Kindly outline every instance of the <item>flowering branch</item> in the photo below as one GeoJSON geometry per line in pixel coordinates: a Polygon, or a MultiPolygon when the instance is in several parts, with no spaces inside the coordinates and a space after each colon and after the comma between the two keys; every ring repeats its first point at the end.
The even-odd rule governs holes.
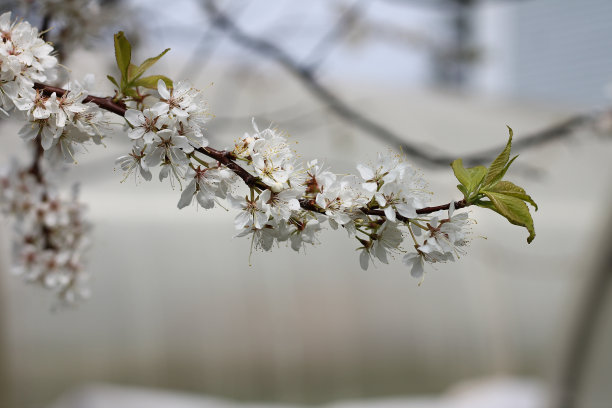
{"type": "Polygon", "coordinates": [[[399,155],[379,155],[375,163],[357,165],[358,175],[337,175],[315,160],[305,163],[298,162],[283,133],[275,128],[259,129],[253,120],[253,130],[235,142],[233,149],[218,150],[209,146],[203,131],[211,116],[202,92],[185,81],[174,82],[163,75],[143,76],[168,50],[137,65],[132,61],[131,46],[122,31],[115,35],[115,56],[120,77],[107,76],[116,88],[114,97],[91,96],[91,77],[82,84],[74,80],[64,87],[51,86],[57,61],[50,54],[52,48],[41,40],[27,22],[11,23],[9,12],[0,16],[1,46],[11,52],[0,52],[0,64],[9,68],[0,75],[0,92],[3,110],[21,112],[26,122],[20,132],[21,137],[37,145],[37,155],[46,158],[44,169],[39,164],[25,172],[17,167],[0,174],[0,210],[15,217],[17,230],[24,230],[23,241],[18,250],[17,271],[30,279],[57,289],[60,296],[72,299],[83,295],[80,285],[82,274],[81,254],[86,245],[87,224],[82,217],[83,207],[75,198],[71,201],[62,200],[50,187],[40,182],[62,162],[76,163],[75,156],[86,143],[100,144],[109,128],[106,111],[124,117],[128,138],[132,140],[132,151],[115,161],[125,173],[151,181],[153,168],[159,168],[159,179],[181,187],[178,209],[195,204],[210,210],[224,199],[239,211],[234,223],[238,236],[250,236],[254,247],[269,251],[275,243],[287,242],[295,251],[319,242],[317,237],[326,222],[332,229],[344,228],[357,242],[361,267],[365,269],[375,260],[388,264],[389,256],[400,255],[414,277],[423,277],[425,263],[456,261],[468,243],[471,223],[467,214],[454,211],[473,205],[490,209],[529,231],[528,243],[535,237],[532,218],[525,203],[536,205],[523,189],[502,178],[516,157],[510,159],[512,132],[505,148],[489,167],[464,168],[460,159],[451,164],[464,199],[437,206],[428,206],[429,197],[423,177],[399,155]],[[401,248],[405,237],[409,241],[408,249],[401,248]],[[33,58],[19,57],[31,53],[33,58]]]}
{"type": "MultiPolygon", "coordinates": [[[[223,150],[219,150],[209,147],[199,147],[194,150],[214,159],[231,170],[244,181],[247,186],[264,190],[270,188],[258,178],[250,173],[235,162],[235,157],[231,151],[223,150]]],[[[116,114],[120,116],[125,116],[127,109],[124,104],[115,101],[110,97],[98,97],[89,95],[84,98],[83,102],[93,102],[101,108],[105,110],[116,114]]],[[[69,91],[65,89],[44,84],[39,83],[35,83],[34,88],[42,91],[45,95],[49,96],[54,93],[60,97],[65,95],[69,91]]],[[[429,214],[440,211],[449,209],[451,203],[427,207],[415,209],[417,214],[429,214]]],[[[302,199],[300,202],[301,207],[306,210],[325,213],[321,208],[320,208],[311,200],[302,199]]],[[[385,217],[384,211],[363,207],[359,209],[363,214],[385,217]]],[[[460,209],[470,205],[465,202],[465,200],[454,202],[455,209],[460,209]]],[[[397,219],[404,222],[409,222],[408,218],[396,213],[397,219]]]]}

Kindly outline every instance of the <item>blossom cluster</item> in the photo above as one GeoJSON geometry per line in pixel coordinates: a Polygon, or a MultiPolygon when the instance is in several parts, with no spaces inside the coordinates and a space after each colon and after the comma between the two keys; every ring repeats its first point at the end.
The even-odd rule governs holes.
{"type": "Polygon", "coordinates": [[[236,141],[232,150],[217,153],[229,158],[229,162],[221,160],[209,150],[204,127],[210,116],[201,93],[183,80],[170,89],[160,78],[156,94],[148,95],[145,101],[134,102],[124,115],[128,126],[127,136],[133,141],[132,152],[117,159],[117,164],[129,175],[151,181],[153,168],[159,166],[159,180],[169,179],[172,186],[179,185],[182,191],[177,207],[184,208],[193,203],[209,210],[225,199],[239,212],[234,219],[238,237],[251,236],[253,246],[268,251],[276,244],[286,242],[298,252],[307,245],[318,243],[320,233],[326,225],[333,229],[343,228],[359,242],[361,268],[367,269],[373,259],[388,264],[389,258],[400,254],[414,277],[422,277],[425,262],[433,263],[451,261],[457,259],[468,240],[470,222],[466,213],[456,214],[452,203],[447,216],[418,214],[417,210],[425,206],[431,196],[421,175],[398,154],[380,155],[372,165],[357,165],[358,175],[337,175],[316,160],[305,163],[298,162],[285,134],[276,128],[260,129],[253,120],[253,131],[236,141]],[[408,236],[411,244],[406,248],[401,247],[408,236]],[[246,183],[248,189],[240,188],[240,179],[246,183]],[[230,167],[230,163],[240,166],[240,171],[230,167]]]}
{"type": "Polygon", "coordinates": [[[49,182],[54,176],[59,164],[66,162],[76,163],[75,154],[88,142],[101,143],[107,124],[103,111],[96,104],[84,103],[93,80],[92,76],[86,77],[83,84],[76,81],[69,82],[60,93],[43,93],[35,84],[53,82],[57,77],[57,60],[53,53],[53,47],[40,38],[37,28],[31,26],[27,21],[12,21],[11,12],[0,15],[0,109],[5,112],[18,111],[26,121],[19,133],[23,140],[29,141],[35,153],[35,158],[31,166],[26,168],[14,163],[0,171],[0,212],[13,222],[14,231],[13,248],[13,271],[29,282],[37,283],[57,292],[60,299],[69,302],[88,296],[88,290],[85,284],[87,276],[84,271],[83,254],[89,243],[88,232],[91,226],[84,218],[84,206],[78,201],[76,192],[68,199],[61,197],[56,188],[49,182]],[[46,160],[42,162],[41,152],[46,160]]]}
{"type": "MultiPolygon", "coordinates": [[[[3,96],[8,96],[10,100],[15,97],[19,91],[23,89],[32,88],[35,82],[53,81],[57,76],[56,68],[58,60],[52,55],[53,47],[39,37],[37,28],[33,27],[26,21],[16,21],[12,20],[10,11],[0,15],[0,86],[3,96]]],[[[4,97],[2,102],[6,108],[10,102],[4,97]]]]}
{"type": "Polygon", "coordinates": [[[28,169],[14,165],[0,173],[0,211],[14,220],[15,240],[14,271],[28,280],[56,290],[62,299],[71,301],[86,296],[83,251],[88,245],[89,224],[83,218],[84,208],[75,195],[67,201],[49,183],[49,171],[60,163],[76,163],[75,155],[87,143],[101,144],[110,124],[98,104],[113,107],[112,111],[124,116],[124,131],[133,144],[129,153],[116,159],[116,163],[125,173],[124,180],[131,175],[150,181],[156,168],[160,181],[168,180],[172,187],[180,188],[179,209],[195,204],[209,210],[217,205],[225,208],[223,200],[238,211],[234,222],[238,237],[251,237],[252,247],[270,251],[274,245],[285,244],[297,252],[318,243],[321,232],[328,226],[334,230],[342,228],[357,241],[361,268],[366,269],[374,262],[388,263],[390,258],[401,257],[415,278],[422,278],[425,264],[457,260],[469,240],[471,222],[466,213],[456,213],[453,201],[447,207],[448,215],[436,209],[423,211],[431,196],[420,173],[397,154],[380,154],[373,163],[356,165],[356,174],[335,174],[319,161],[299,162],[284,133],[273,127],[260,129],[253,119],[253,130],[236,140],[232,149],[221,151],[209,147],[205,127],[212,117],[202,92],[186,81],[173,82],[163,76],[140,77],[145,69],[166,53],[146,61],[140,66],[130,65],[130,46],[122,32],[115,36],[118,66],[122,72],[121,81],[111,80],[118,88],[114,98],[92,97],[93,77],[87,76],[83,84],[72,80],[64,89],[41,85],[56,78],[57,59],[53,55],[53,48],[39,37],[38,31],[28,23],[12,21],[10,13],[0,15],[0,102],[4,112],[19,111],[27,122],[20,131],[20,137],[35,147],[35,160],[28,169]],[[41,154],[47,159],[43,166],[41,154]]]}
{"type": "Polygon", "coordinates": [[[63,198],[55,188],[41,182],[34,169],[22,168],[15,162],[0,171],[0,213],[13,219],[13,272],[21,276],[28,282],[35,283],[56,291],[61,300],[69,302],[88,297],[89,292],[86,285],[87,275],[84,270],[83,255],[89,244],[89,231],[91,227],[84,217],[85,206],[78,201],[76,187],[70,199],[63,198]]]}
{"type": "Polygon", "coordinates": [[[158,91],[159,97],[154,105],[140,109],[128,109],[125,114],[125,118],[129,127],[127,135],[133,142],[133,147],[131,153],[117,159],[117,163],[129,176],[133,171],[136,177],[140,174],[147,181],[151,180],[152,176],[150,168],[156,166],[162,166],[159,175],[160,181],[169,178],[172,184],[184,178],[189,168],[189,157],[195,149],[207,146],[209,141],[204,137],[202,129],[211,116],[201,91],[194,88],[186,81],[179,82],[169,90],[164,81],[160,79],[158,83],[158,91]]]}
{"type": "Polygon", "coordinates": [[[343,228],[360,242],[360,265],[366,270],[373,259],[386,263],[393,254],[403,254],[403,262],[410,266],[412,275],[420,278],[423,274],[423,264],[456,260],[466,244],[471,222],[466,213],[454,214],[454,203],[450,205],[448,218],[438,215],[431,218],[417,214],[417,209],[425,207],[430,195],[420,174],[398,154],[382,155],[370,166],[359,164],[357,168],[359,175],[336,175],[314,160],[303,166],[297,164],[285,137],[277,130],[269,128],[261,131],[254,125],[255,133],[246,135],[236,143],[233,153],[235,157],[246,162],[264,186],[251,190],[251,197],[232,197],[233,204],[240,209],[235,225],[241,236],[251,234],[255,244],[268,251],[274,243],[290,239],[292,248],[298,251],[303,245],[318,242],[316,235],[326,223],[333,229],[343,228]],[[407,251],[401,247],[406,236],[410,236],[414,251],[407,251]]]}
{"type": "Polygon", "coordinates": [[[52,55],[53,47],[38,36],[38,30],[25,21],[16,22],[11,19],[11,12],[0,15],[0,93],[2,109],[6,112],[15,109],[24,113],[26,122],[20,131],[20,136],[27,141],[34,141],[40,144],[51,163],[76,162],[75,152],[83,149],[84,145],[89,142],[100,144],[107,126],[107,121],[101,109],[93,103],[84,103],[84,99],[89,95],[88,88],[93,82],[93,76],[86,77],[83,84],[73,80],[64,87],[68,90],[59,95],[54,92],[49,95],[34,87],[36,83],[53,81],[57,76],[57,59],[52,55]]]}

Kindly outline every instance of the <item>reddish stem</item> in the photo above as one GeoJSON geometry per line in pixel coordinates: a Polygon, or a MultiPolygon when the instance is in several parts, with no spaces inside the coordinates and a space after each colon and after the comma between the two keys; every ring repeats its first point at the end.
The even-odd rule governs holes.
{"type": "MultiPolygon", "coordinates": [[[[121,102],[114,101],[112,97],[98,97],[89,95],[82,101],[85,103],[89,102],[93,102],[101,108],[108,111],[116,114],[120,116],[124,116],[127,109],[125,105],[121,102]]],[[[44,95],[50,96],[53,92],[59,97],[63,96],[68,90],[61,88],[39,83],[35,83],[34,88],[42,91],[44,95]]]]}

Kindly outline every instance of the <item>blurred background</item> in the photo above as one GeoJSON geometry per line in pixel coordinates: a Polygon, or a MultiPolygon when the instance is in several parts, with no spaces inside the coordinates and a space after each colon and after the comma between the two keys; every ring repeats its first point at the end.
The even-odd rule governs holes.
{"type": "MultiPolygon", "coordinates": [[[[525,232],[492,213],[474,208],[470,215],[477,220],[468,254],[459,262],[430,269],[420,287],[400,261],[361,271],[353,243],[340,231],[325,231],[319,244],[300,254],[283,247],[249,257],[249,240],[233,238],[232,211],[177,210],[178,192],[156,181],[137,185],[114,170],[114,158],[129,152],[130,141],[120,131],[79,159],[61,184],[79,183],[95,229],[89,258],[92,298],[72,310],[52,311],[53,295],[10,275],[10,225],[0,222],[0,407],[229,407],[256,404],[410,407],[612,407],[612,351],[610,174],[611,170],[612,4],[609,0],[283,0],[188,0],[0,1],[1,11],[10,10],[37,25],[48,15],[53,29],[48,34],[73,79],[95,72],[101,96],[113,94],[105,75],[115,75],[112,34],[122,29],[134,45],[138,62],[169,47],[173,49],[153,69],[176,80],[186,78],[205,91],[215,118],[207,129],[212,147],[225,148],[250,129],[253,116],[261,128],[273,124],[287,131],[303,160],[322,159],[337,172],[354,172],[355,163],[374,159],[376,152],[402,148],[408,159],[426,175],[435,204],[461,198],[448,163],[456,157],[483,163],[506,142],[506,124],[514,129],[519,160],[508,178],[525,187],[541,208],[534,216],[537,238],[527,246],[525,232]]],[[[2,118],[0,160],[26,155],[15,120],[2,118]]]]}

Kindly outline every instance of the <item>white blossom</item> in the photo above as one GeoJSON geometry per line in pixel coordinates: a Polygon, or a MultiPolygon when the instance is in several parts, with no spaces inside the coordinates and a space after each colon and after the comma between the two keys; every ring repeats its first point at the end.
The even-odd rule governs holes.
{"type": "Polygon", "coordinates": [[[152,179],[152,175],[148,165],[144,160],[145,156],[144,150],[145,150],[144,146],[136,144],[128,155],[122,156],[116,159],[115,163],[121,167],[125,174],[124,181],[133,171],[135,175],[140,174],[146,181],[150,181],[152,179]]]}
{"type": "Polygon", "coordinates": [[[368,268],[370,259],[374,257],[386,264],[388,263],[388,254],[397,251],[403,239],[403,234],[396,224],[388,220],[384,222],[381,226],[377,228],[370,241],[365,241],[360,254],[360,264],[363,270],[367,270],[368,268]]]}
{"type": "Polygon", "coordinates": [[[297,219],[289,225],[289,237],[291,244],[291,248],[296,251],[304,248],[305,244],[310,244],[312,245],[318,242],[317,234],[322,230],[321,222],[324,220],[319,216],[314,218],[309,218],[297,219]]]}
{"type": "Polygon", "coordinates": [[[269,219],[264,203],[269,200],[271,192],[268,189],[257,198],[251,199],[247,197],[230,197],[230,201],[233,207],[241,210],[235,218],[235,228],[240,231],[243,229],[252,227],[256,229],[262,229],[269,219]]]}
{"type": "MultiPolygon", "coordinates": [[[[52,55],[53,47],[40,38],[36,27],[31,26],[27,21],[13,22],[10,11],[0,15],[0,91],[12,97],[18,89],[32,88],[34,82],[44,82],[53,81],[57,75],[55,69],[58,60],[52,55]]],[[[4,99],[4,108],[9,110],[11,106],[7,106],[7,99],[4,99]]]]}
{"type": "Polygon", "coordinates": [[[359,209],[368,203],[370,193],[363,189],[355,176],[347,175],[338,181],[335,177],[329,177],[325,178],[321,187],[321,192],[317,194],[315,201],[318,206],[322,208],[327,216],[329,217],[328,222],[333,229],[337,229],[339,225],[343,225],[351,234],[354,230],[353,219],[361,216],[359,209]]]}
{"type": "Polygon", "coordinates": [[[227,191],[224,191],[222,177],[219,170],[215,168],[203,168],[199,166],[196,168],[188,168],[185,178],[190,181],[184,189],[178,204],[178,208],[180,209],[190,205],[195,197],[199,205],[206,209],[209,209],[214,207],[216,197],[224,198],[227,191]]]}
{"type": "Polygon", "coordinates": [[[277,192],[271,192],[266,195],[267,200],[263,201],[263,207],[269,217],[273,217],[287,221],[291,216],[293,211],[297,211],[301,209],[298,198],[301,194],[300,191],[293,189],[288,189],[277,192]]]}
{"type": "Polygon", "coordinates": [[[157,131],[160,130],[165,123],[165,121],[162,117],[162,112],[151,109],[144,109],[143,111],[132,109],[128,109],[125,113],[124,117],[131,126],[131,128],[128,132],[128,137],[133,140],[143,139],[146,144],[152,143],[157,131]]]}
{"type": "Polygon", "coordinates": [[[470,223],[467,212],[459,213],[454,213],[455,207],[452,201],[448,213],[448,218],[440,220],[435,216],[428,222],[429,230],[429,235],[426,242],[431,248],[440,252],[453,254],[457,255],[464,252],[461,248],[467,245],[467,236],[469,231],[470,223]]]}

